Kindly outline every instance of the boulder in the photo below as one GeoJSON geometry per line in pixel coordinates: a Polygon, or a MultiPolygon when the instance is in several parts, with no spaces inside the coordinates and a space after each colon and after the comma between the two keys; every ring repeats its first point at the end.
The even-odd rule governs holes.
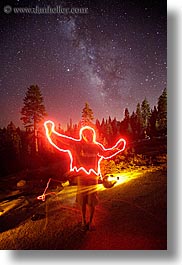
{"type": "Polygon", "coordinates": [[[25,186],[26,185],[26,181],[24,180],[19,180],[21,181],[17,182],[17,187],[20,188],[25,186]]]}

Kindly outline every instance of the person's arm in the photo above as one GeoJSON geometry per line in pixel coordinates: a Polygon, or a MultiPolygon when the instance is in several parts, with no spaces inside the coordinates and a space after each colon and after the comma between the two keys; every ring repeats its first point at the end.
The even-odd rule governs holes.
{"type": "Polygon", "coordinates": [[[65,152],[66,152],[72,148],[74,142],[79,140],[70,137],[63,134],[61,134],[55,131],[55,126],[54,122],[50,121],[46,121],[44,124],[45,129],[47,138],[51,145],[53,146],[60,151],[65,152]]]}
{"type": "Polygon", "coordinates": [[[98,146],[99,144],[101,150],[99,152],[99,156],[105,158],[103,159],[108,159],[113,157],[114,156],[118,154],[124,150],[126,145],[126,141],[125,140],[121,138],[113,147],[109,148],[105,148],[102,144],[98,143],[98,146]]]}

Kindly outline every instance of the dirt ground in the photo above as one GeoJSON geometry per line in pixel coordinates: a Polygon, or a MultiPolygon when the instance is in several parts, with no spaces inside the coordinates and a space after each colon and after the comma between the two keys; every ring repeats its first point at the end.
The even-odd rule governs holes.
{"type": "Polygon", "coordinates": [[[47,198],[45,202],[38,201],[34,198],[20,194],[10,199],[0,203],[1,218],[0,233],[0,249],[49,249],[53,250],[60,249],[83,250],[113,250],[117,249],[122,250],[158,250],[167,249],[167,175],[165,167],[155,167],[145,168],[143,167],[131,172],[123,173],[123,182],[109,189],[104,189],[101,183],[98,189],[99,204],[96,208],[94,220],[95,226],[95,231],[81,231],[80,227],[81,223],[81,214],[78,206],[75,201],[76,186],[68,186],[58,193],[47,198]],[[31,219],[35,213],[39,217],[35,220],[31,219]]]}

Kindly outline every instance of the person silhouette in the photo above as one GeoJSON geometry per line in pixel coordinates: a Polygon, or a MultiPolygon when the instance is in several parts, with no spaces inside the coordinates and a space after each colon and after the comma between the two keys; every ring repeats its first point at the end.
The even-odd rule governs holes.
{"type": "Polygon", "coordinates": [[[101,161],[104,159],[109,159],[118,154],[124,150],[126,145],[126,141],[121,137],[114,146],[110,148],[106,148],[100,143],[96,141],[96,133],[94,129],[89,126],[85,126],[81,128],[79,134],[80,138],[75,138],[59,133],[55,129],[55,125],[53,121],[48,120],[44,124],[45,129],[47,138],[50,144],[60,151],[68,154],[70,159],[70,172],[73,172],[77,174],[77,179],[78,187],[77,191],[76,200],[81,207],[82,223],[82,230],[86,231],[92,229],[92,223],[95,210],[95,206],[98,204],[97,191],[98,177],[102,177],[100,166],[101,161]],[[86,204],[89,208],[89,223],[86,222],[86,204]]]}

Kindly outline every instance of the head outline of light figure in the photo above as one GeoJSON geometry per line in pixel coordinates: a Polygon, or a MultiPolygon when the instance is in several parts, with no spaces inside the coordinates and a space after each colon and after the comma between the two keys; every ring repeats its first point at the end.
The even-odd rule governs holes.
{"type": "Polygon", "coordinates": [[[88,126],[85,126],[81,128],[79,133],[80,137],[80,139],[82,139],[86,142],[95,143],[96,141],[96,133],[94,129],[92,127],[88,126]]]}
{"type": "Polygon", "coordinates": [[[44,127],[46,132],[46,136],[49,138],[54,131],[55,133],[55,123],[53,122],[54,121],[48,120],[44,122],[44,127]],[[50,128],[49,130],[47,126],[47,125],[49,124],[50,128]]]}

